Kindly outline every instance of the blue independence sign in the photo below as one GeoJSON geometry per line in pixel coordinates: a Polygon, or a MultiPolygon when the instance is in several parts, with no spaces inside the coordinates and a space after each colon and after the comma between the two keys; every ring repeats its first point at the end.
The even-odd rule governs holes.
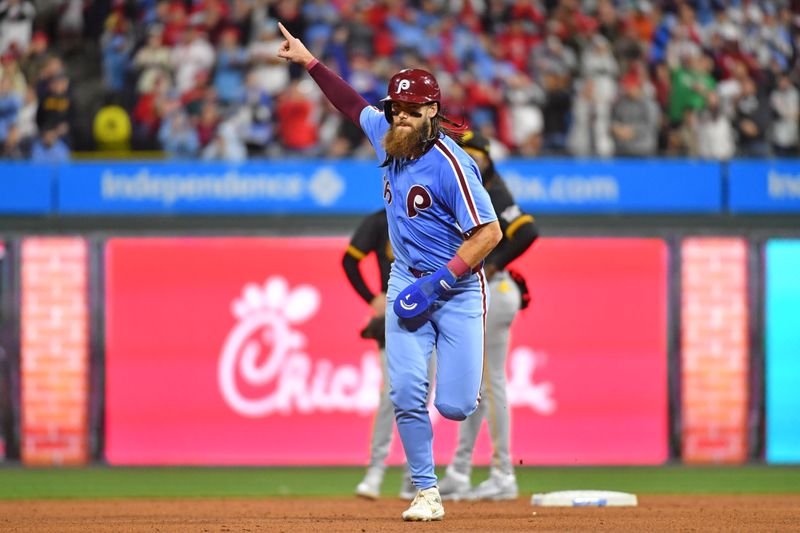
{"type": "Polygon", "coordinates": [[[773,161],[732,161],[729,165],[729,202],[727,206],[731,213],[777,213],[800,212],[800,160],[775,160],[773,161]]]}
{"type": "Polygon", "coordinates": [[[194,163],[165,163],[157,162],[114,164],[104,163],[80,163],[61,168],[58,188],[58,210],[65,214],[338,214],[370,212],[382,206],[382,173],[375,162],[300,161],[294,162],[262,162],[237,165],[194,163]]]}
{"type": "Polygon", "coordinates": [[[9,215],[37,215],[50,214],[54,208],[53,183],[56,168],[48,165],[35,165],[23,163],[0,163],[0,214],[9,215]]]}
{"type": "Polygon", "coordinates": [[[568,214],[611,213],[719,213],[722,207],[721,166],[716,162],[683,161],[677,160],[570,160],[538,159],[534,160],[512,160],[498,164],[498,170],[506,181],[520,206],[533,213],[564,213],[568,214]]]}
{"type": "MultiPolygon", "coordinates": [[[[237,166],[201,163],[77,163],[62,168],[59,173],[57,210],[64,214],[362,214],[382,206],[382,173],[375,161],[316,161],[253,162],[237,166]]],[[[511,160],[497,165],[519,204],[532,213],[598,214],[613,213],[719,213],[722,206],[721,172],[719,163],[663,160],[551,160],[511,160]]]]}

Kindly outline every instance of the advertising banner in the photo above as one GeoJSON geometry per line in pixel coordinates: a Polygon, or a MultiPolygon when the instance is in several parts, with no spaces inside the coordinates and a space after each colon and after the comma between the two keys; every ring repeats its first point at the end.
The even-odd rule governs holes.
{"type": "MultiPolygon", "coordinates": [[[[265,161],[242,164],[159,162],[120,163],[75,163],[59,169],[57,210],[64,214],[221,214],[241,213],[316,214],[368,213],[382,206],[382,172],[376,161],[319,160],[315,161],[265,161]]],[[[572,160],[538,159],[502,161],[498,166],[520,205],[536,213],[718,213],[723,208],[720,163],[670,160],[572,160]]]]}
{"type": "Polygon", "coordinates": [[[715,162],[663,160],[579,160],[536,159],[532,160],[512,160],[499,163],[498,168],[520,206],[533,213],[644,213],[718,213],[722,209],[721,166],[715,162]]]}
{"type": "MultiPolygon", "coordinates": [[[[106,456],[111,464],[366,464],[373,415],[378,403],[381,374],[376,345],[357,336],[370,312],[348,284],[340,264],[347,238],[115,238],[107,244],[106,327],[106,456]]],[[[508,364],[513,456],[524,464],[655,464],[667,459],[666,300],[667,249],[663,242],[652,239],[550,239],[537,244],[517,267],[526,274],[535,301],[515,322],[508,364]]],[[[457,423],[444,420],[431,407],[437,462],[449,462],[455,447],[457,423]]],[[[481,436],[475,458],[486,465],[489,459],[488,438],[481,436]]],[[[399,464],[404,458],[397,438],[389,462],[399,464]]]]}
{"type": "Polygon", "coordinates": [[[339,214],[372,212],[382,206],[382,172],[376,161],[312,161],[254,162],[241,165],[151,162],[127,163],[76,163],[62,168],[59,177],[58,211],[63,214],[262,214],[339,214]]]}
{"type": "Polygon", "coordinates": [[[766,460],[772,463],[800,463],[800,393],[800,356],[800,312],[800,275],[800,240],[770,240],[766,247],[766,420],[766,460]]]}
{"type": "Polygon", "coordinates": [[[761,161],[731,161],[728,166],[728,210],[733,213],[800,213],[800,162],[796,160],[763,160],[761,161]]]}
{"type": "Polygon", "coordinates": [[[54,207],[53,192],[53,177],[56,171],[53,167],[46,165],[37,165],[22,163],[13,163],[1,162],[0,167],[0,215],[34,215],[51,213],[54,207]]]}

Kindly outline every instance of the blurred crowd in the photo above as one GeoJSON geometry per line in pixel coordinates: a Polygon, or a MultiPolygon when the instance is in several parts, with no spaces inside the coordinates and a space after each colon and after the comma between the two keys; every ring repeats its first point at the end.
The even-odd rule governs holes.
{"type": "Polygon", "coordinates": [[[0,145],[4,158],[56,161],[66,159],[75,143],[74,122],[90,117],[95,148],[162,150],[174,158],[240,160],[250,157],[368,157],[371,152],[359,130],[332,108],[303,70],[279,60],[275,54],[282,40],[277,28],[278,19],[319,58],[357,89],[371,103],[379,105],[389,77],[400,68],[418,67],[433,71],[441,84],[447,115],[463,120],[492,139],[497,156],[562,155],[608,157],[684,156],[723,160],[733,157],[794,156],[798,152],[800,3],[787,0],[423,0],[112,0],[0,0],[0,145]],[[98,79],[76,81],[64,64],[60,43],[77,41],[97,47],[98,79]],[[77,81],[101,84],[102,97],[79,103],[72,85],[77,81]]]}

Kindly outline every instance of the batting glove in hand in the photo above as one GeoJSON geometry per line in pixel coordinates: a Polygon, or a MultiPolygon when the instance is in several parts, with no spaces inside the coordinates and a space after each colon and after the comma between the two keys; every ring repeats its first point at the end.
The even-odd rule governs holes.
{"type": "Polygon", "coordinates": [[[385,317],[381,316],[382,317],[373,317],[360,333],[361,338],[368,339],[374,339],[383,345],[385,342],[385,317]]]}
{"type": "Polygon", "coordinates": [[[524,310],[530,305],[532,297],[528,286],[526,280],[520,272],[510,269],[506,269],[518,287],[520,292],[520,310],[524,310]]]}
{"type": "Polygon", "coordinates": [[[393,308],[396,315],[402,318],[412,318],[424,312],[440,295],[449,290],[455,285],[457,278],[446,266],[444,266],[432,274],[419,279],[401,291],[394,302],[393,308]]]}

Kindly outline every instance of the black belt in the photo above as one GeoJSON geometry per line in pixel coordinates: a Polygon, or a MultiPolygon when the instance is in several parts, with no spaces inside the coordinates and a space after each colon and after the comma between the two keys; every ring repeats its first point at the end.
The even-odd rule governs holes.
{"type": "Polygon", "coordinates": [[[433,272],[428,272],[419,270],[412,267],[409,267],[408,269],[412,275],[413,275],[417,278],[421,278],[428,275],[432,273],[433,272]]]}

